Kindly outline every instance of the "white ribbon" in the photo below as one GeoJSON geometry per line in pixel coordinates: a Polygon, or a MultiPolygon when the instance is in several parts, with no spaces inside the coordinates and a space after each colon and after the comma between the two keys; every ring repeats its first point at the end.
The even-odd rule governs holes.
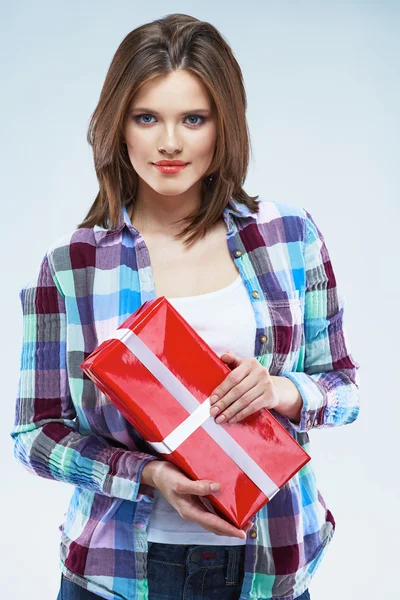
{"type": "Polygon", "coordinates": [[[201,404],[182,383],[163,363],[133,331],[128,328],[119,328],[108,339],[117,339],[121,341],[174,397],[190,415],[161,442],[151,442],[146,440],[156,451],[162,454],[170,454],[200,426],[205,430],[224,451],[270,500],[280,489],[276,484],[229,434],[222,426],[215,423],[214,419],[210,414],[210,402],[209,397],[201,404]]]}

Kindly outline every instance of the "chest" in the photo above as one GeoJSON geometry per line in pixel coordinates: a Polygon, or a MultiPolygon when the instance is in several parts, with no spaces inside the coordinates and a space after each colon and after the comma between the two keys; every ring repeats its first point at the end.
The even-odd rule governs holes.
{"type": "Polygon", "coordinates": [[[231,284],[237,277],[239,272],[231,256],[226,237],[226,230],[223,223],[210,234],[190,246],[185,246],[179,241],[168,238],[143,234],[143,238],[149,255],[156,297],[164,296],[174,298],[205,294],[221,289],[231,284]]]}
{"type": "MultiPolygon", "coordinates": [[[[60,283],[64,289],[70,341],[75,350],[89,352],[110,335],[124,320],[145,302],[159,296],[174,298],[207,294],[229,286],[240,274],[253,310],[256,327],[253,355],[274,374],[292,369],[302,342],[304,310],[304,285],[305,273],[302,261],[301,239],[293,239],[290,245],[270,242],[276,239],[283,239],[283,232],[268,229],[260,230],[255,226],[239,230],[236,226],[228,231],[223,223],[210,234],[200,239],[198,244],[184,246],[180,240],[164,239],[141,232],[133,244],[130,232],[124,230],[118,237],[114,236],[97,248],[95,256],[83,250],[81,242],[71,246],[66,257],[59,254],[60,268],[56,269],[60,283]],[[73,275],[63,266],[70,261],[73,275]],[[91,266],[96,265],[95,270],[81,267],[89,265],[89,256],[91,266]]],[[[236,297],[229,298],[239,313],[236,297]]]]}

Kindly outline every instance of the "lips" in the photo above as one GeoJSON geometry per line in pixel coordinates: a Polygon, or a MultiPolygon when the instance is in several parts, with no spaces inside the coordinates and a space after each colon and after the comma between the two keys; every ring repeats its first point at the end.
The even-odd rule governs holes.
{"type": "Polygon", "coordinates": [[[173,175],[178,173],[184,170],[188,164],[181,161],[161,161],[158,163],[153,163],[153,166],[159,171],[165,175],[173,175]]]}
{"type": "Polygon", "coordinates": [[[189,163],[183,161],[177,160],[170,161],[168,160],[163,160],[153,163],[154,165],[161,166],[184,166],[189,163]]]}

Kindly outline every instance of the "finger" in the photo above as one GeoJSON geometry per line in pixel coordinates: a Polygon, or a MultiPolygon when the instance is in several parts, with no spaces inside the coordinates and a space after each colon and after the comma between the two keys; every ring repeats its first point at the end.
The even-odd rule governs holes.
{"type": "Polygon", "coordinates": [[[223,519],[201,507],[196,505],[194,502],[189,505],[181,512],[181,516],[185,519],[192,521],[213,532],[219,535],[225,535],[235,537],[242,539],[246,539],[246,531],[237,528],[223,519]]]}
{"type": "MultiPolygon", "coordinates": [[[[259,383],[259,375],[252,371],[240,381],[222,397],[219,398],[212,406],[210,410],[210,414],[215,417],[218,414],[224,412],[227,407],[240,399],[259,383]],[[214,410],[218,408],[218,412],[214,410]]],[[[239,409],[240,411],[246,404],[242,404],[239,409]]]]}
{"type": "Polygon", "coordinates": [[[228,362],[237,361],[238,357],[232,352],[230,351],[226,351],[219,355],[221,359],[222,359],[226,362],[228,362]]]}
{"type": "MultiPolygon", "coordinates": [[[[265,388],[262,384],[258,383],[239,398],[228,406],[225,410],[221,411],[216,419],[216,423],[226,422],[232,419],[236,415],[245,411],[247,411],[248,416],[259,409],[253,406],[256,401],[265,393],[265,388]]],[[[265,400],[263,396],[262,401],[265,400]]]]}
{"type": "MultiPolygon", "coordinates": [[[[222,398],[230,389],[238,384],[243,378],[247,376],[254,366],[253,363],[253,359],[249,358],[250,359],[244,359],[242,363],[230,373],[227,376],[213,391],[210,396],[210,403],[212,404],[220,398],[222,398]]],[[[259,365],[258,360],[257,363],[259,365]]]]}
{"type": "MultiPolygon", "coordinates": [[[[208,513],[209,511],[208,506],[204,504],[202,500],[199,496],[191,495],[190,498],[193,502],[203,510],[204,510],[204,506],[207,510],[208,513]]],[[[249,520],[243,525],[242,530],[246,532],[253,527],[254,524],[255,523],[249,520]]]]}
{"type": "Polygon", "coordinates": [[[266,399],[265,398],[265,394],[262,394],[258,397],[245,408],[224,422],[231,424],[232,423],[236,423],[241,421],[247,417],[253,414],[262,409],[268,408],[266,399]]]}
{"type": "MultiPolygon", "coordinates": [[[[205,507],[206,508],[206,512],[210,512],[208,506],[204,504],[200,496],[191,495],[190,497],[186,495],[186,498],[190,498],[191,501],[203,511],[205,507]]],[[[253,527],[254,524],[255,523],[249,520],[242,526],[242,530],[246,532],[253,527]]],[[[223,518],[224,523],[226,522],[223,518]]]]}
{"type": "Polygon", "coordinates": [[[175,482],[174,491],[180,494],[193,494],[203,496],[220,491],[221,487],[220,483],[208,480],[203,480],[193,481],[185,477],[175,482]]]}
{"type": "Polygon", "coordinates": [[[232,370],[240,365],[243,361],[243,359],[235,355],[234,353],[230,352],[225,352],[220,355],[221,360],[227,364],[231,370],[232,370]]]}

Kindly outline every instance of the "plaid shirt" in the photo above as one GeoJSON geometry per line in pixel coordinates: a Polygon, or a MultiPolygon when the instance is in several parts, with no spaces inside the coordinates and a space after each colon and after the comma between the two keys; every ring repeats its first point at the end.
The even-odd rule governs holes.
{"type": "MultiPolygon", "coordinates": [[[[109,600],[148,600],[146,526],[153,507],[154,489],[139,482],[144,465],[156,458],[142,438],[79,367],[85,358],[145,301],[156,297],[148,249],[141,234],[133,227],[124,205],[117,229],[98,227],[77,229],[56,241],[47,251],[34,277],[19,291],[23,314],[23,339],[13,438],[15,457],[30,473],[75,485],[61,529],[60,569],[68,579],[109,600]]],[[[291,205],[259,199],[260,213],[256,214],[234,200],[224,211],[228,248],[248,291],[256,321],[254,357],[273,374],[289,377],[298,388],[304,401],[299,425],[274,410],[270,411],[305,450],[309,452],[309,430],[350,424],[359,415],[358,363],[351,357],[343,330],[343,301],[338,294],[335,277],[323,236],[308,211],[291,205]]],[[[240,600],[272,599],[292,600],[302,594],[308,586],[335,531],[335,521],[318,489],[311,460],[258,512],[254,520],[253,537],[246,536],[245,573],[240,600]]]]}

